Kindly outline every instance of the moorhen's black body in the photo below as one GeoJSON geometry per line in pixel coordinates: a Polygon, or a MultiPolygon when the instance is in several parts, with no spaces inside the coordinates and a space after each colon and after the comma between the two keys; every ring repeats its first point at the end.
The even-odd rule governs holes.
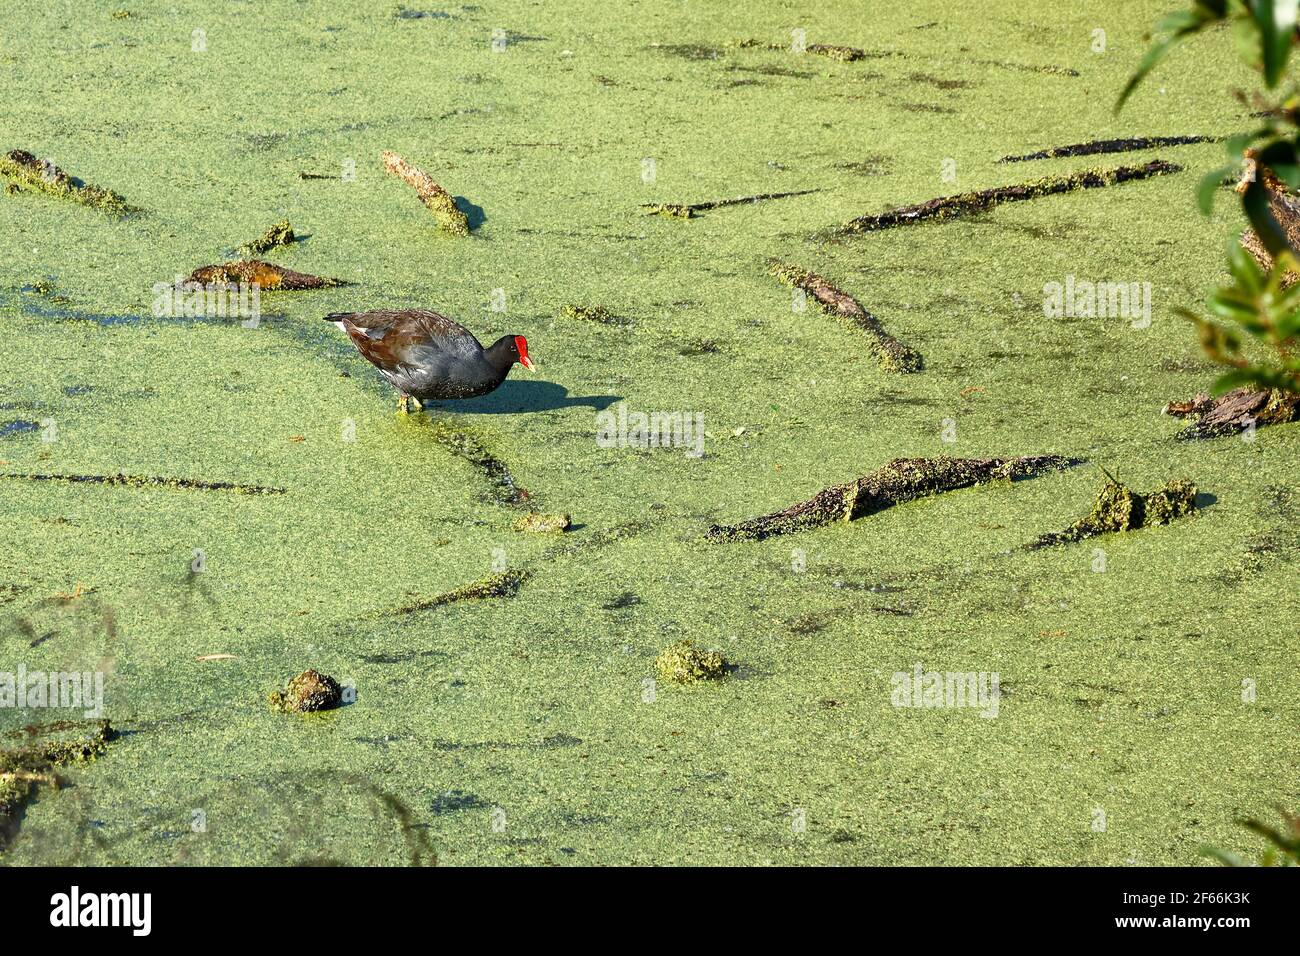
{"type": "Polygon", "coordinates": [[[534,370],[523,335],[504,335],[485,350],[473,334],[454,321],[436,312],[424,310],[387,311],[381,310],[361,313],[333,313],[324,317],[345,332],[364,358],[371,362],[399,392],[402,412],[407,410],[408,398],[413,397],[418,400],[471,398],[491,392],[503,382],[516,361],[529,370],[534,370]]]}

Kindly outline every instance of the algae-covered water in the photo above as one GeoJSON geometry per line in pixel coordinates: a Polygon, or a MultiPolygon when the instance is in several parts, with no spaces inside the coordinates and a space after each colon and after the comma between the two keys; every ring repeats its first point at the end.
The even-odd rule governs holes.
{"type": "MultiPolygon", "coordinates": [[[[1196,307],[1223,271],[1222,248],[1241,216],[1226,194],[1209,218],[1194,210],[1195,180],[1223,160],[1219,143],[1001,165],[998,157],[1109,136],[1230,135],[1254,123],[1230,90],[1252,86],[1223,33],[1203,38],[1171,58],[1117,118],[1111,108],[1166,3],[640,3],[333,4],[318,2],[0,3],[0,148],[28,150],[144,209],[126,219],[30,190],[0,195],[0,471],[0,499],[0,671],[101,670],[115,738],[97,761],[61,768],[66,786],[37,788],[1,858],[10,863],[62,863],[825,864],[1194,864],[1204,844],[1252,853],[1255,839],[1233,821],[1297,803],[1297,425],[1184,444],[1161,406],[1208,388],[1215,376],[1176,307],[1196,307]],[[454,316],[485,341],[517,332],[539,364],[485,398],[400,418],[394,394],[323,314],[418,305],[454,316]],[[853,522],[759,542],[710,542],[707,527],[777,510],[903,456],[1059,455],[1088,460],[1063,472],[953,491],[853,522]],[[155,317],[155,286],[215,262],[286,217],[300,240],[264,256],[288,269],[351,281],[347,287],[263,294],[261,320],[155,317]],[[1005,205],[977,216],[826,241],[827,226],[935,196],[1159,158],[1187,167],[1175,175],[1005,205]],[[1199,486],[1202,508],[1168,525],[1036,552],[1019,546],[1085,515],[1104,479],[1099,465],[1140,491],[1186,476],[1199,486]],[[925,359],[916,375],[882,371],[856,334],[767,275],[770,256],[829,277],[925,359]],[[704,452],[598,444],[597,413],[624,410],[702,415],[704,452]],[[1044,285],[1068,279],[1150,283],[1151,318],[1045,315],[1044,285]],[[999,675],[998,709],[894,707],[894,674],[925,670],[999,675]],[[379,159],[388,148],[430,173],[470,215],[470,237],[449,236],[379,159]],[[309,666],[355,689],[346,707],[306,717],[273,712],[266,696],[309,666]],[[656,679],[655,654],[684,637],[735,664],[725,678],[684,687],[656,679]],[[527,573],[515,594],[393,612],[511,569],[527,573]],[[282,489],[261,495],[174,485],[44,481],[20,476],[121,474],[282,489]],[[687,203],[810,189],[802,195],[706,210],[690,220],[644,215],[640,203],[687,203]],[[528,509],[573,516],[565,533],[515,531],[528,509]],[[856,61],[791,50],[801,42],[862,48],[856,61]],[[606,308],[615,322],[587,321],[564,307],[606,308]]],[[[0,729],[80,716],[79,711],[0,709],[0,729]]]]}

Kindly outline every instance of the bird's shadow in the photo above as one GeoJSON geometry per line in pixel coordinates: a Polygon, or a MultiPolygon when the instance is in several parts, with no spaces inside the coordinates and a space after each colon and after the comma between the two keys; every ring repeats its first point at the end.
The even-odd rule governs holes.
{"type": "Polygon", "coordinates": [[[570,396],[566,388],[553,382],[520,379],[506,381],[496,390],[486,395],[464,400],[441,400],[423,403],[425,408],[480,414],[501,414],[545,411],[576,407],[590,407],[599,412],[622,399],[619,395],[570,396]]]}

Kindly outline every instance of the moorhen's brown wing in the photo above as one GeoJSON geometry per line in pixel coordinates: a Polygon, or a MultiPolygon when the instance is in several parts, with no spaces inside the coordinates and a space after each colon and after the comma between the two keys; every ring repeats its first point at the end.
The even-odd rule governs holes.
{"type": "Polygon", "coordinates": [[[483,348],[473,334],[451,319],[429,310],[377,311],[362,313],[335,313],[325,317],[341,326],[361,354],[378,369],[400,392],[422,399],[461,398],[482,394],[496,388],[504,377],[503,372],[487,360],[483,348]]]}

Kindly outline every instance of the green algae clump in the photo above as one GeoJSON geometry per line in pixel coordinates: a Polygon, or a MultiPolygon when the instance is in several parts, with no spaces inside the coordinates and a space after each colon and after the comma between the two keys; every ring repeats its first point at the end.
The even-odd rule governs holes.
{"type": "Polygon", "coordinates": [[[631,323],[627,320],[615,315],[605,307],[600,305],[589,307],[574,305],[565,305],[561,311],[561,316],[567,319],[593,322],[599,324],[614,326],[625,326],[631,323]]]}
{"type": "Polygon", "coordinates": [[[1046,534],[1027,546],[1034,549],[1082,540],[1103,534],[1130,531],[1169,523],[1176,518],[1190,514],[1195,508],[1197,489],[1194,483],[1187,479],[1173,479],[1156,491],[1145,495],[1134,492],[1107,474],[1107,482],[1098,493],[1090,513],[1079,519],[1063,531],[1046,534]]]}
{"type": "Polygon", "coordinates": [[[303,713],[315,712],[337,708],[341,704],[342,696],[341,686],[334,678],[320,673],[313,669],[308,669],[292,679],[286,689],[272,692],[268,698],[271,708],[277,711],[303,713]]]}
{"type": "Polygon", "coordinates": [[[683,639],[663,649],[655,658],[655,668],[661,680],[681,684],[693,684],[703,680],[718,680],[725,676],[728,666],[721,653],[714,651],[704,651],[696,648],[690,639],[683,639]]]}
{"type": "Polygon", "coordinates": [[[239,247],[238,253],[243,258],[253,258],[275,247],[290,245],[297,240],[294,231],[288,219],[284,219],[272,226],[261,236],[239,247]]]}
{"type": "Polygon", "coordinates": [[[546,533],[561,532],[567,530],[572,524],[571,516],[567,513],[551,514],[533,512],[523,516],[514,524],[514,530],[523,532],[540,533],[546,533]]]}
{"type": "Polygon", "coordinates": [[[12,188],[39,192],[60,198],[65,198],[122,218],[139,211],[128,204],[124,198],[115,192],[75,179],[48,159],[42,160],[27,151],[15,149],[0,157],[0,175],[9,180],[12,188]]]}

